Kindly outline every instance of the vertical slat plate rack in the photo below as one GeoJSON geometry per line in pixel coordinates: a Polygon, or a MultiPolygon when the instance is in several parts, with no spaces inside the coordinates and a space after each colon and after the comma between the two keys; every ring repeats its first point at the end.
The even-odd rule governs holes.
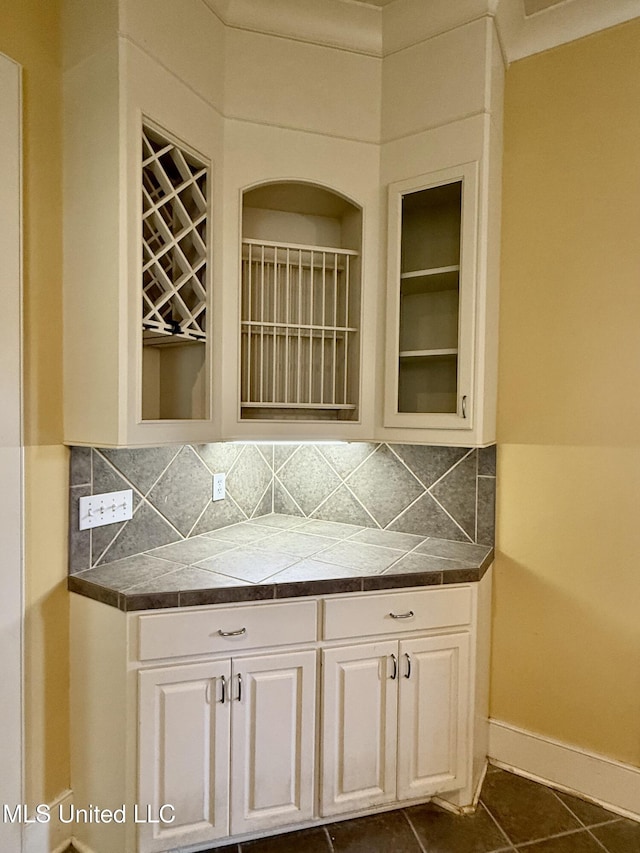
{"type": "Polygon", "coordinates": [[[350,373],[351,353],[357,333],[355,301],[358,295],[352,272],[358,253],[354,250],[246,239],[242,242],[241,403],[243,413],[253,409],[252,417],[285,417],[292,414],[296,417],[318,416],[351,417],[356,409],[354,382],[350,373]]]}

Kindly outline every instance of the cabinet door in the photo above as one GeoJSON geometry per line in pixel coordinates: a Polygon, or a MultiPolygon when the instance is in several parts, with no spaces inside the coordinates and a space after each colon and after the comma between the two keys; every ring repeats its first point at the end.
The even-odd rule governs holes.
{"type": "Polygon", "coordinates": [[[463,633],[400,642],[399,714],[398,733],[398,799],[424,797],[461,788],[466,784],[470,736],[468,726],[469,634],[463,633]]]}
{"type": "Polygon", "coordinates": [[[316,651],[310,650],[233,659],[233,703],[231,810],[231,829],[234,834],[275,827],[313,818],[314,808],[316,674],[316,651]]]}
{"type": "Polygon", "coordinates": [[[162,805],[173,806],[173,811],[165,809],[164,816],[176,818],[170,823],[139,823],[139,853],[162,851],[182,845],[209,841],[228,835],[228,788],[230,705],[227,687],[230,674],[230,661],[221,661],[146,670],[139,673],[139,782],[138,803],[142,818],[147,818],[147,807],[151,818],[158,819],[162,805]]]}
{"type": "Polygon", "coordinates": [[[397,724],[397,664],[398,644],[394,640],[325,650],[323,654],[323,722],[322,815],[331,815],[395,801],[396,796],[395,776],[397,724]]]}
{"type": "Polygon", "coordinates": [[[446,429],[471,429],[473,425],[472,399],[476,287],[477,164],[472,163],[391,185],[389,197],[389,248],[387,354],[385,426],[446,429]]]}

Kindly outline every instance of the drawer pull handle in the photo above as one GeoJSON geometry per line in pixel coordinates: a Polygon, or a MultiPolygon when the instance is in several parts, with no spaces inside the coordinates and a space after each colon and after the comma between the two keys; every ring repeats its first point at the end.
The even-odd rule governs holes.
{"type": "Polygon", "coordinates": [[[238,687],[238,691],[237,700],[239,703],[242,699],[242,677],[240,673],[238,673],[237,675],[238,687]]]}
{"type": "Polygon", "coordinates": [[[405,652],[407,667],[405,675],[405,678],[409,679],[411,676],[411,659],[409,654],[405,652]]]}
{"type": "Polygon", "coordinates": [[[393,672],[391,676],[391,680],[395,680],[397,678],[398,668],[397,659],[395,655],[396,654],[391,654],[391,656],[393,663],[393,672]]]}
{"type": "Polygon", "coordinates": [[[220,676],[221,682],[221,698],[220,703],[224,705],[226,700],[226,679],[224,675],[220,676]]]}
{"type": "Polygon", "coordinates": [[[396,614],[392,612],[389,613],[389,616],[394,619],[404,619],[411,618],[414,616],[414,612],[411,610],[407,612],[400,614],[396,614]]]}
{"type": "Polygon", "coordinates": [[[246,633],[246,627],[233,631],[224,631],[221,629],[218,630],[218,634],[222,637],[240,636],[246,633]]]}

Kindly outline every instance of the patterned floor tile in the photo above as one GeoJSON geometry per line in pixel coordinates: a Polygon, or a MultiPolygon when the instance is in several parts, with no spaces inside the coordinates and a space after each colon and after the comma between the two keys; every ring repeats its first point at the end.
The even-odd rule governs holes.
{"type": "Polygon", "coordinates": [[[395,853],[422,853],[420,845],[412,829],[403,812],[399,810],[331,824],[328,828],[335,853],[395,853]]]}
{"type": "Polygon", "coordinates": [[[624,819],[619,821],[590,829],[590,832],[596,837],[609,853],[640,853],[640,824],[629,820],[624,819]]]}
{"type": "Polygon", "coordinates": [[[513,843],[518,844],[545,838],[574,830],[581,829],[582,825],[560,801],[550,789],[533,781],[503,771],[486,775],[480,799],[513,843]]]}
{"type": "Polygon", "coordinates": [[[488,853],[499,850],[512,850],[508,839],[492,819],[484,807],[480,806],[473,815],[458,816],[431,804],[427,804],[406,809],[407,814],[419,838],[426,853],[488,853]]]}

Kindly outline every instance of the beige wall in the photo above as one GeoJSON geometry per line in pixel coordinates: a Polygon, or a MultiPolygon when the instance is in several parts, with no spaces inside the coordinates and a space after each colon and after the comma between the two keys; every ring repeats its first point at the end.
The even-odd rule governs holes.
{"type": "Polygon", "coordinates": [[[640,228],[640,21],[636,21],[513,64],[508,71],[506,87],[500,344],[498,545],[492,687],[492,717],[640,766],[640,228]]]}
{"type": "Polygon", "coordinates": [[[68,602],[65,588],[67,505],[67,451],[62,445],[62,339],[61,284],[62,268],[61,219],[61,99],[60,0],[0,0],[0,50],[23,65],[24,131],[24,307],[26,522],[26,613],[25,636],[26,769],[27,803],[48,802],[69,786],[68,691],[68,602]]]}

